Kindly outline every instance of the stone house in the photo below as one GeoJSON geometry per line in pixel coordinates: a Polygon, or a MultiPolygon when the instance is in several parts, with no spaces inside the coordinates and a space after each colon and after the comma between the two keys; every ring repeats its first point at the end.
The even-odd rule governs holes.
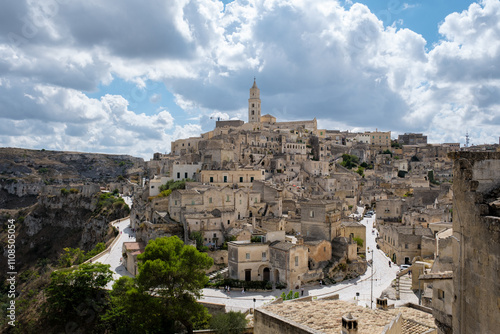
{"type": "Polygon", "coordinates": [[[425,285],[426,294],[431,296],[430,300],[423,299],[424,305],[432,308],[439,334],[449,334],[453,333],[452,326],[452,307],[454,300],[453,275],[453,244],[454,242],[452,237],[453,233],[453,229],[446,229],[436,234],[436,257],[430,272],[419,276],[419,280],[425,285]]]}
{"type": "Polygon", "coordinates": [[[434,258],[435,243],[433,233],[429,228],[425,228],[419,225],[413,226],[386,224],[384,225],[379,225],[379,236],[377,239],[377,243],[381,250],[385,253],[398,265],[405,264],[411,264],[415,257],[428,258],[434,258]]]}
{"type": "Polygon", "coordinates": [[[331,244],[326,241],[313,244],[304,244],[301,238],[295,243],[284,241],[284,231],[283,234],[266,234],[264,242],[234,241],[228,242],[228,254],[229,276],[230,278],[248,281],[267,281],[284,283],[289,287],[301,286],[305,282],[319,279],[323,277],[321,266],[324,265],[327,256],[331,254],[331,244]],[[312,249],[313,259],[309,255],[309,249],[312,249]]]}
{"type": "Polygon", "coordinates": [[[135,276],[138,274],[137,256],[145,251],[146,244],[142,242],[124,242],[122,246],[122,262],[128,272],[135,276]]]}
{"type": "Polygon", "coordinates": [[[402,220],[403,212],[407,210],[408,204],[406,199],[396,198],[387,198],[389,199],[379,200],[376,203],[376,209],[377,213],[376,217],[376,221],[378,225],[386,223],[400,223],[402,220]]]}
{"type": "Polygon", "coordinates": [[[324,268],[332,258],[332,243],[325,240],[310,240],[304,239],[303,243],[308,249],[308,265],[309,269],[313,269],[324,268]]]}
{"type": "Polygon", "coordinates": [[[200,182],[213,185],[220,186],[235,185],[239,187],[252,187],[252,182],[259,180],[263,181],[265,178],[265,169],[259,169],[256,170],[252,169],[237,169],[235,170],[202,170],[200,173],[200,182]]]}
{"type": "Polygon", "coordinates": [[[320,240],[328,240],[330,241],[337,236],[340,225],[341,211],[339,210],[338,203],[334,201],[320,200],[301,202],[301,229],[300,231],[303,237],[314,238],[320,240]]]}
{"type": "Polygon", "coordinates": [[[358,246],[357,252],[364,254],[366,253],[366,226],[358,222],[342,222],[340,226],[339,232],[339,236],[350,238],[352,240],[357,237],[363,241],[363,245],[360,247],[358,246]]]}

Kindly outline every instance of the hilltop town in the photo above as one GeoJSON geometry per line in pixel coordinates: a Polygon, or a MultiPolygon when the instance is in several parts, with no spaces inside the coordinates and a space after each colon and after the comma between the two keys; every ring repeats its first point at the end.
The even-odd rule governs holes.
{"type": "MultiPolygon", "coordinates": [[[[177,235],[186,242],[206,250],[214,260],[214,268],[230,279],[249,282],[265,282],[263,286],[296,289],[318,282],[333,284],[357,277],[365,272],[370,259],[367,238],[371,233],[376,239],[376,248],[384,253],[390,263],[403,268],[394,278],[395,300],[400,299],[400,280],[407,278],[413,291],[418,291],[419,302],[434,310],[437,327],[444,333],[450,332],[453,325],[451,308],[453,252],[452,245],[455,203],[453,195],[454,161],[460,157],[460,150],[481,152],[497,160],[499,145],[489,145],[461,148],[459,143],[428,144],[426,135],[419,133],[408,133],[393,139],[389,130],[358,133],[318,128],[316,119],[281,123],[271,114],[260,115],[264,109],[255,79],[248,98],[248,123],[241,120],[217,120],[215,129],[201,135],[172,142],[170,154],[157,153],[146,165],[147,172],[144,192],[135,196],[130,219],[132,228],[137,229],[137,243],[124,244],[124,254],[128,254],[127,267],[130,272],[137,272],[137,257],[149,240],[162,236],[177,235]],[[360,220],[364,218],[374,218],[371,232],[360,220]],[[184,182],[182,189],[172,189],[167,185],[184,182]]],[[[498,176],[493,172],[488,178],[498,184],[498,176]]],[[[383,295],[380,304],[388,304],[383,295]]]]}
{"type": "MultiPolygon", "coordinates": [[[[176,236],[186,245],[193,245],[214,264],[200,270],[202,277],[210,281],[195,302],[214,315],[234,310],[246,312],[251,319],[249,333],[299,332],[304,333],[414,333],[493,332],[499,325],[500,296],[498,273],[500,254],[500,149],[498,144],[464,147],[457,143],[429,144],[423,133],[409,133],[393,138],[390,131],[353,132],[318,128],[316,119],[299,121],[280,122],[270,114],[261,115],[263,108],[255,79],[248,98],[248,120],[217,120],[214,129],[199,136],[173,141],[169,154],[155,153],[150,162],[128,156],[6,148],[0,149],[0,212],[2,219],[16,222],[17,258],[20,275],[18,304],[35,306],[32,310],[20,308],[17,325],[32,332],[47,325],[58,331],[62,325],[41,312],[42,307],[52,307],[45,292],[55,272],[68,273],[79,265],[110,265],[108,291],[116,296],[111,282],[140,275],[141,254],[145,254],[147,244],[164,237],[176,236]]],[[[77,323],[80,329],[91,331],[99,324],[119,328],[112,318],[85,320],[78,311],[77,323]]],[[[141,306],[120,302],[132,308],[122,317],[138,316],[138,328],[142,326],[141,306]]],[[[114,305],[98,290],[104,309],[112,314],[114,305]]],[[[0,238],[7,243],[7,227],[4,223],[0,238]]],[[[188,321],[185,327],[190,332],[193,325],[188,321]]],[[[93,302],[80,307],[92,309],[93,302]]],[[[73,318],[73,312],[59,312],[73,318]]]]}

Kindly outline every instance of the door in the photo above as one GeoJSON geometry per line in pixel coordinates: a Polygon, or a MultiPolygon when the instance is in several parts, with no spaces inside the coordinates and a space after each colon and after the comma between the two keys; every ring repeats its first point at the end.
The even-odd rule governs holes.
{"type": "Polygon", "coordinates": [[[264,268],[263,273],[263,280],[265,281],[269,281],[270,279],[270,269],[268,268],[264,268]]]}
{"type": "Polygon", "coordinates": [[[245,281],[251,281],[251,269],[247,269],[246,271],[245,269],[245,281]]]}

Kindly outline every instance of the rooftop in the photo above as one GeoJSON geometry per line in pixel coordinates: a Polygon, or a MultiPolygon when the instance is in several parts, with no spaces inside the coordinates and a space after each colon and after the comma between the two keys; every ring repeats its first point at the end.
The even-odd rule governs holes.
{"type": "Polygon", "coordinates": [[[277,315],[323,333],[341,333],[342,317],[350,312],[354,317],[358,319],[358,327],[359,333],[382,333],[384,327],[390,323],[400,312],[404,320],[403,325],[403,333],[423,333],[432,328],[435,328],[433,315],[408,307],[402,307],[385,311],[381,310],[373,310],[359,306],[350,302],[339,300],[317,300],[315,301],[303,301],[287,302],[279,304],[275,304],[262,308],[266,311],[277,315]]]}

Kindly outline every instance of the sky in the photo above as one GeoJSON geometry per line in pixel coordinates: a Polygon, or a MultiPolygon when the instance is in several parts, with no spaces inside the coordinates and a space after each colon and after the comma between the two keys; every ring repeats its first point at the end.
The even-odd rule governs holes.
{"type": "Polygon", "coordinates": [[[459,0],[380,1],[320,0],[155,0],[147,1],[125,0],[6,0],[0,12],[0,146],[38,149],[127,154],[150,160],[154,152],[169,153],[171,141],[199,135],[214,128],[216,119],[247,119],[249,91],[255,77],[261,93],[262,114],[271,114],[281,121],[317,118],[319,128],[346,131],[392,131],[392,137],[409,132],[424,133],[430,143],[459,142],[463,145],[468,132],[471,144],[498,143],[500,134],[500,0],[465,1],[459,0]]]}

